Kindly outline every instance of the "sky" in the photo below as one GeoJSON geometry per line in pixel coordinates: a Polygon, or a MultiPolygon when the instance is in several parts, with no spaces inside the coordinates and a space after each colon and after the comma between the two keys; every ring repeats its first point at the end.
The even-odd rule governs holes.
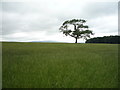
{"type": "MultiPolygon", "coordinates": [[[[36,1],[36,0],[29,2],[31,1],[25,0],[27,1],[19,0],[3,0],[0,4],[0,30],[0,40],[3,41],[16,41],[21,42],[40,41],[46,41],[63,42],[74,43],[75,39],[69,36],[66,37],[66,36],[62,34],[59,30],[59,28],[62,24],[64,21],[74,19],[83,19],[87,20],[86,24],[90,27],[89,29],[93,31],[94,35],[90,37],[94,38],[92,37],[98,37],[114,35],[118,35],[118,0],[103,0],[105,1],[99,0],[101,1],[95,0],[90,1],[86,0],[87,1],[79,0],[42,0],[36,1]]],[[[78,42],[81,43],[85,42],[85,40],[79,38],[78,42]]]]}

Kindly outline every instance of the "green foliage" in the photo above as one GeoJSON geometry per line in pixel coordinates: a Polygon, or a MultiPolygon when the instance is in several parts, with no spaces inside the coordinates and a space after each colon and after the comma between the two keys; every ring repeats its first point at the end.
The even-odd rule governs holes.
{"type": "Polygon", "coordinates": [[[116,44],[76,44],[56,43],[3,43],[3,50],[2,54],[3,58],[2,62],[3,76],[2,80],[3,88],[117,88],[118,82],[117,83],[118,77],[118,45],[116,44]]]}
{"type": "Polygon", "coordinates": [[[98,37],[92,38],[87,40],[86,43],[107,43],[116,44],[120,44],[120,36],[105,36],[103,37],[98,37]]]}
{"type": "Polygon", "coordinates": [[[64,34],[67,36],[68,35],[75,38],[77,43],[77,39],[82,38],[86,39],[91,37],[89,36],[94,34],[93,33],[91,30],[88,30],[89,27],[86,25],[84,25],[86,21],[87,20],[79,19],[71,19],[73,20],[69,20],[65,21],[59,29],[62,33],[63,31],[63,35],[64,34]],[[71,25],[75,26],[74,27],[74,30],[70,29],[69,31],[68,27],[71,25]]]}

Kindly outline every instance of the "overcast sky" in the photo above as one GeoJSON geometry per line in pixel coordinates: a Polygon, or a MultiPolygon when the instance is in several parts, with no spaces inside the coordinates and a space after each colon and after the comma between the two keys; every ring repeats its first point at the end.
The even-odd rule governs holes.
{"type": "MultiPolygon", "coordinates": [[[[85,1],[87,2],[83,2],[80,0],[39,0],[39,2],[4,2],[0,3],[0,6],[2,3],[2,8],[0,9],[0,13],[2,13],[2,17],[0,19],[2,19],[2,22],[0,22],[0,27],[2,31],[3,32],[0,32],[2,36],[0,39],[0,40],[5,41],[22,41],[26,42],[31,41],[49,41],[68,42],[75,42],[74,38],[67,36],[69,37],[67,37],[61,33],[60,34],[59,28],[65,20],[76,19],[83,19],[87,20],[87,23],[86,23],[95,34],[93,37],[107,36],[112,35],[118,35],[118,4],[117,0],[111,0],[117,2],[109,2],[109,0],[106,0],[106,2],[94,2],[96,1],[91,2],[85,1]]],[[[77,41],[80,42],[84,42],[83,38],[77,41]]]]}

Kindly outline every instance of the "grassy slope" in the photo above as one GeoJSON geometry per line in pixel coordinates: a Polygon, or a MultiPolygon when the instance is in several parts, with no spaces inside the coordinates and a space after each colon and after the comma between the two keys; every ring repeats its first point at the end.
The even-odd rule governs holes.
{"type": "Polygon", "coordinates": [[[117,48],[118,50],[117,44],[74,44],[54,43],[7,43],[3,43],[3,88],[10,87],[29,87],[36,88],[34,87],[49,88],[101,88],[112,88],[117,87],[117,78],[118,73],[117,70],[118,64],[117,66],[118,58],[117,60],[118,55],[117,48]]]}

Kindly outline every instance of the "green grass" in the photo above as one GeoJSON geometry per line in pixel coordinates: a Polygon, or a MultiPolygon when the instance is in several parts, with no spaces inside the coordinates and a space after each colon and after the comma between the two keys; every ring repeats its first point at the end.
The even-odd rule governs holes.
{"type": "Polygon", "coordinates": [[[3,50],[2,54],[3,58],[3,84],[2,82],[3,88],[22,88],[20,87],[27,88],[117,88],[118,82],[118,45],[116,44],[77,44],[57,43],[3,43],[3,50]]]}
{"type": "Polygon", "coordinates": [[[0,41],[0,90],[2,87],[2,43],[0,41]]]}

